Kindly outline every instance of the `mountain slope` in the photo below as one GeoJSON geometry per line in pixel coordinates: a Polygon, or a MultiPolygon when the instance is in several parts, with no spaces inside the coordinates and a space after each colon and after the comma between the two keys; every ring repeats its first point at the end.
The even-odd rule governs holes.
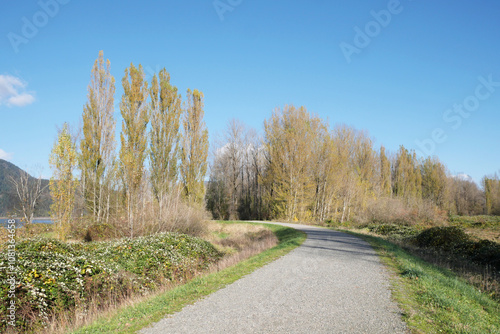
{"type": "MultiPolygon", "coordinates": [[[[11,214],[14,214],[18,205],[18,200],[15,189],[11,181],[11,177],[18,179],[22,171],[23,170],[13,164],[0,158],[0,217],[7,216],[11,214]]],[[[35,216],[48,216],[51,202],[48,186],[46,187],[40,199],[40,204],[35,212],[35,216]]],[[[48,185],[48,180],[42,179],[42,187],[48,185]]]]}

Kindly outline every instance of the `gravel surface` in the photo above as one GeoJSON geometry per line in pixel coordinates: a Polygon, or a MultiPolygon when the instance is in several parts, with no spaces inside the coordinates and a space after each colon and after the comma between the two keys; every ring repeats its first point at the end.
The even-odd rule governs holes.
{"type": "Polygon", "coordinates": [[[308,234],[308,238],[302,245],[283,257],[263,267],[196,303],[185,307],[182,311],[163,319],[149,328],[142,329],[139,333],[371,333],[406,333],[406,327],[401,318],[401,312],[392,300],[387,272],[374,251],[366,242],[348,234],[311,226],[282,224],[304,231],[308,234]]]}

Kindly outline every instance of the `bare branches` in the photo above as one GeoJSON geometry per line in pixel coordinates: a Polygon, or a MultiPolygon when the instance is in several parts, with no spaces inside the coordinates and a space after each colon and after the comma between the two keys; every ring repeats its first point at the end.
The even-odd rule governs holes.
{"type": "Polygon", "coordinates": [[[27,224],[31,224],[33,220],[35,212],[39,204],[39,201],[43,192],[48,185],[43,186],[41,172],[37,178],[32,177],[25,171],[21,170],[17,179],[16,177],[10,176],[10,181],[15,189],[20,208],[20,213],[27,224]]]}

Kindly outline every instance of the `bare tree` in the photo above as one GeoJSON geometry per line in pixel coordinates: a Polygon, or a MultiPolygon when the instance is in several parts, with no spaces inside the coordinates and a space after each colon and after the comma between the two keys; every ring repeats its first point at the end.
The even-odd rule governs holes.
{"type": "Polygon", "coordinates": [[[19,201],[19,209],[28,229],[33,220],[35,211],[39,204],[42,193],[48,185],[43,186],[41,174],[40,172],[38,178],[32,177],[25,171],[21,170],[17,179],[16,177],[10,176],[10,181],[15,188],[17,197],[19,201]]]}

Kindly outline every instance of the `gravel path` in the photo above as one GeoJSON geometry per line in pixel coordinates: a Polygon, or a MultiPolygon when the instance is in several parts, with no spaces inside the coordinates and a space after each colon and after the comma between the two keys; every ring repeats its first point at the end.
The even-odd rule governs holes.
{"type": "Polygon", "coordinates": [[[139,333],[371,333],[405,333],[406,329],[397,306],[391,299],[391,293],[389,289],[388,274],[372,248],[364,241],[348,234],[311,226],[282,224],[307,232],[308,237],[304,244],[286,255],[192,305],[187,306],[181,311],[156,323],[152,327],[143,329],[139,333]]]}

